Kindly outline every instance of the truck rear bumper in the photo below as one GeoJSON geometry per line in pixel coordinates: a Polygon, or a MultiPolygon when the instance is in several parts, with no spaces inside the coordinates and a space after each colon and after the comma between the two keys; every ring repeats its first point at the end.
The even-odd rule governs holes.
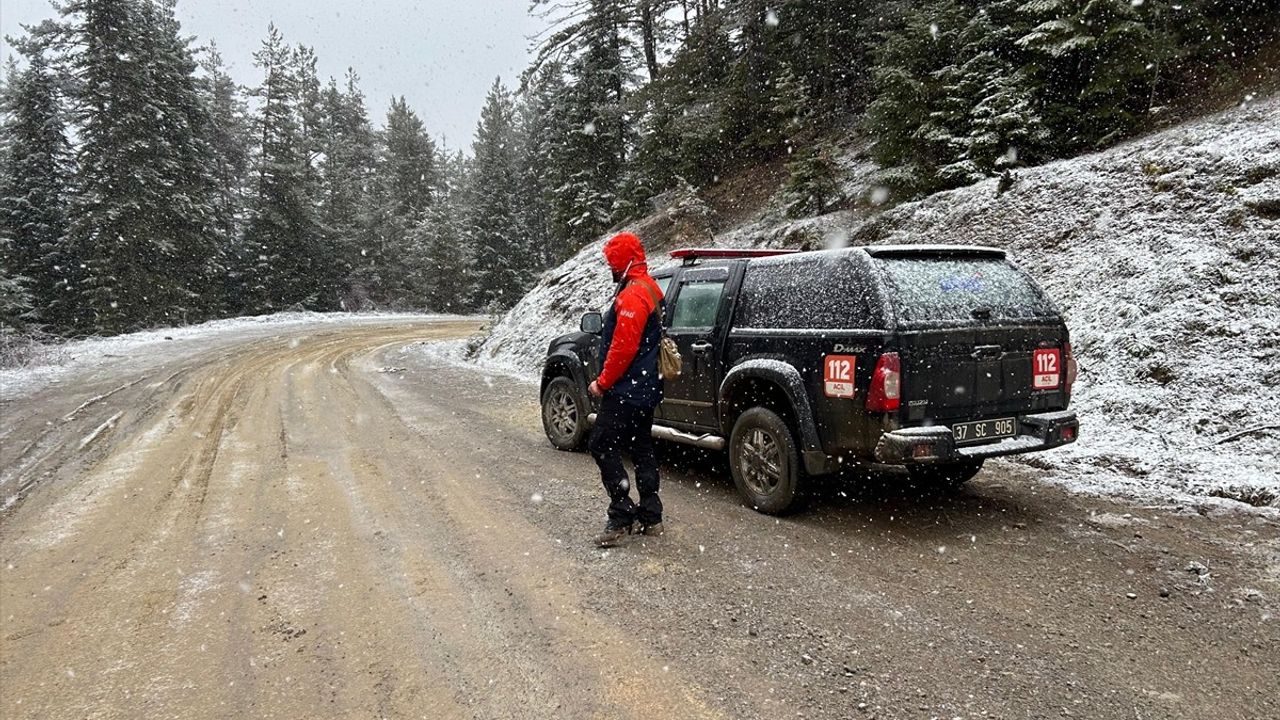
{"type": "Polygon", "coordinates": [[[1045,450],[1076,442],[1079,424],[1076,414],[1071,410],[1018,416],[1020,435],[994,442],[977,445],[957,446],[951,428],[944,426],[910,427],[886,433],[882,436],[875,450],[876,461],[892,465],[935,464],[957,462],[1045,450]]]}

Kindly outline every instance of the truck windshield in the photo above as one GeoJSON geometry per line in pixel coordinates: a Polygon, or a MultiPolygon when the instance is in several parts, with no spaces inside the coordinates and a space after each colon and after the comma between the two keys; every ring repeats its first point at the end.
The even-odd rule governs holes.
{"type": "Polygon", "coordinates": [[[1056,316],[1056,310],[1028,277],[1003,259],[992,258],[909,257],[882,257],[876,259],[891,286],[900,322],[921,323],[985,320],[1006,321],[1033,320],[1056,316]]]}

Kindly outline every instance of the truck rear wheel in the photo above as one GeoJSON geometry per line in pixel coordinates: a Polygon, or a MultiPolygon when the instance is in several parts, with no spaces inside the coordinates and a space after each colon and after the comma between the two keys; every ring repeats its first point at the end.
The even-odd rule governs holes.
{"type": "Polygon", "coordinates": [[[561,376],[553,379],[548,385],[542,396],[542,418],[545,432],[552,445],[558,449],[568,451],[579,451],[585,446],[587,434],[587,404],[581,396],[577,384],[569,377],[561,376]]]}
{"type": "Polygon", "coordinates": [[[747,410],[736,421],[731,434],[729,446],[729,460],[731,472],[737,489],[748,505],[760,512],[768,514],[780,514],[795,508],[801,499],[800,486],[802,474],[797,446],[790,428],[778,414],[768,408],[756,407],[747,410]]]}

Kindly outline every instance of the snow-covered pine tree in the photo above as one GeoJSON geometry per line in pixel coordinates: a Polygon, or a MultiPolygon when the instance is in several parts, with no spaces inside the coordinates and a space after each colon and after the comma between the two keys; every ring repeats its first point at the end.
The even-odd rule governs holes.
{"type": "Polygon", "coordinates": [[[383,294],[390,303],[403,307],[422,307],[422,299],[412,285],[410,277],[410,257],[414,251],[410,235],[418,226],[427,210],[435,201],[441,178],[435,143],[426,132],[422,122],[403,97],[393,98],[380,139],[381,157],[376,169],[374,193],[377,216],[375,224],[385,236],[386,255],[381,276],[383,294]]]}
{"type": "Polygon", "coordinates": [[[246,302],[245,312],[261,313],[293,307],[316,307],[322,304],[319,297],[324,288],[312,275],[319,229],[308,180],[308,156],[302,141],[296,107],[298,93],[291,53],[275,26],[271,25],[263,45],[254,55],[255,64],[263,73],[263,82],[251,93],[257,98],[259,107],[253,121],[256,156],[251,188],[249,216],[244,239],[238,253],[242,286],[240,291],[246,302]]]}
{"type": "Polygon", "coordinates": [[[467,193],[460,183],[467,182],[463,176],[466,160],[458,155],[446,161],[439,193],[435,202],[424,210],[421,218],[409,235],[408,251],[405,258],[408,271],[407,283],[413,294],[413,306],[436,312],[462,313],[475,309],[474,294],[477,288],[472,276],[474,260],[466,227],[469,213],[465,197],[467,193]]]}
{"type": "Polygon", "coordinates": [[[872,28],[877,17],[884,15],[890,4],[876,0],[783,0],[771,3],[772,21],[776,23],[776,41],[770,49],[807,87],[814,115],[820,122],[863,107],[870,92],[870,67],[875,38],[872,28]]]}
{"type": "Polygon", "coordinates": [[[436,146],[418,115],[409,108],[405,97],[392,98],[383,133],[384,153],[378,173],[386,190],[390,210],[397,217],[414,219],[432,204],[437,186],[440,181],[436,146]]]}
{"type": "Polygon", "coordinates": [[[216,157],[211,145],[214,129],[202,92],[199,65],[192,47],[192,39],[184,35],[176,14],[176,0],[152,0],[145,8],[151,40],[150,70],[152,75],[152,102],[164,105],[165,115],[158,118],[158,134],[166,139],[164,182],[169,183],[168,213],[163,220],[162,232],[167,228],[175,249],[170,270],[173,280],[172,302],[158,321],[163,324],[183,324],[200,321],[221,314],[224,267],[222,263],[223,238],[217,213],[220,197],[216,157]]]}
{"type": "Polygon", "coordinates": [[[1043,115],[1059,155],[1107,145],[1131,133],[1145,117],[1149,106],[1158,44],[1150,28],[1143,21],[1137,3],[1090,0],[1030,0],[1019,8],[1035,26],[1017,41],[1018,45],[1031,51],[1029,69],[1042,93],[1043,115]]]}
{"type": "Polygon", "coordinates": [[[0,313],[10,326],[35,322],[55,331],[69,330],[74,312],[79,267],[65,246],[67,194],[69,190],[71,149],[67,140],[58,75],[48,64],[43,46],[24,46],[29,65],[20,71],[12,58],[7,66],[4,91],[0,96],[0,149],[0,265],[4,265],[0,280],[3,285],[0,313]]]}
{"type": "Polygon", "coordinates": [[[113,333],[148,326],[200,319],[208,312],[203,303],[212,286],[217,238],[212,209],[214,185],[203,136],[207,125],[194,76],[196,65],[167,0],[72,0],[62,6],[75,81],[74,105],[79,143],[75,192],[70,207],[69,245],[86,267],[78,324],[81,329],[113,333]]]}
{"type": "Polygon", "coordinates": [[[895,28],[883,34],[883,41],[876,52],[876,64],[873,76],[876,98],[868,107],[868,124],[876,139],[872,154],[882,167],[882,181],[900,194],[908,196],[937,189],[940,185],[937,175],[938,169],[960,155],[963,149],[963,118],[957,104],[947,104],[943,86],[957,67],[959,34],[969,20],[968,10],[955,0],[933,0],[923,6],[906,10],[895,28]]]}
{"type": "Polygon", "coordinates": [[[724,131],[726,121],[726,88],[733,51],[729,38],[729,31],[723,10],[708,11],[697,14],[690,23],[685,41],[665,68],[658,82],[649,84],[640,94],[646,108],[639,122],[640,133],[632,169],[643,178],[637,184],[647,186],[652,193],[678,185],[677,178],[684,178],[698,186],[706,185],[722,175],[732,155],[732,148],[724,131]]]}
{"type": "Polygon", "coordinates": [[[538,267],[543,268],[561,263],[580,248],[575,242],[572,222],[576,217],[576,210],[561,191],[572,173],[575,159],[569,155],[568,142],[572,131],[567,116],[567,88],[560,63],[546,63],[527,82],[520,101],[521,148],[519,189],[523,211],[523,222],[531,239],[530,255],[538,267]]]}
{"type": "Polygon", "coordinates": [[[565,56],[565,71],[568,87],[565,97],[565,121],[569,130],[565,145],[565,156],[573,163],[560,190],[565,206],[573,208],[574,243],[579,247],[596,238],[616,221],[622,179],[627,163],[632,131],[626,105],[628,87],[633,84],[636,58],[632,38],[628,33],[635,6],[616,0],[583,0],[575,4],[578,20],[554,35],[543,46],[540,57],[559,52],[565,56]]]}
{"type": "Polygon", "coordinates": [[[4,72],[0,77],[0,351],[11,337],[24,332],[33,320],[34,300],[28,288],[30,280],[21,274],[15,259],[15,240],[7,225],[7,210],[4,206],[9,200],[8,192],[14,176],[10,158],[13,141],[10,130],[13,117],[10,107],[10,90],[18,80],[20,72],[15,59],[11,57],[6,61],[4,72]]]}
{"type": "Polygon", "coordinates": [[[288,61],[293,83],[292,104],[297,122],[298,142],[301,153],[301,174],[302,188],[317,221],[316,231],[307,238],[307,250],[304,258],[311,287],[307,308],[331,311],[340,307],[340,294],[351,269],[347,249],[335,229],[329,227],[324,209],[327,198],[323,169],[337,118],[330,115],[325,102],[325,92],[318,75],[318,58],[313,48],[299,44],[290,52],[288,61]]]}
{"type": "Polygon", "coordinates": [[[727,0],[727,5],[734,28],[734,52],[726,94],[725,131],[729,142],[736,144],[741,160],[754,161],[774,157],[783,148],[784,138],[783,121],[771,112],[776,81],[782,69],[780,54],[777,50],[780,17],[766,0],[727,0]]]}
{"type": "Polygon", "coordinates": [[[503,309],[517,302],[525,280],[532,272],[527,228],[523,225],[519,210],[519,142],[513,97],[498,78],[490,88],[473,143],[473,163],[470,175],[471,191],[468,226],[469,238],[475,254],[474,278],[480,307],[503,309]]]}
{"type": "Polygon", "coordinates": [[[214,43],[210,43],[201,59],[202,76],[201,91],[209,123],[207,143],[217,188],[213,210],[219,236],[218,264],[224,268],[222,312],[233,312],[241,309],[242,301],[236,294],[238,266],[233,254],[242,237],[250,161],[248,112],[237,85],[226,72],[221,55],[214,43]]]}
{"type": "Polygon", "coordinates": [[[363,308],[381,301],[381,276],[385,259],[384,245],[386,238],[385,223],[374,222],[379,210],[372,203],[374,173],[377,159],[374,134],[370,125],[356,74],[350,68],[342,88],[332,78],[322,96],[323,115],[327,122],[321,145],[320,179],[323,192],[321,207],[322,222],[338,255],[332,282],[340,283],[344,307],[351,309],[363,308]]]}

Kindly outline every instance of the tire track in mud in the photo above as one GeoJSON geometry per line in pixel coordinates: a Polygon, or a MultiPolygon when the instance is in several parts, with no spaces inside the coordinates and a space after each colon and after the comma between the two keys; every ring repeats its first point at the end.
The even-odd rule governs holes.
{"type": "Polygon", "coordinates": [[[144,417],[132,417],[103,441],[104,455],[60,494],[43,493],[10,517],[0,538],[10,570],[3,593],[5,609],[21,620],[5,625],[0,680],[13,691],[15,718],[87,713],[110,717],[541,717],[626,717],[653,712],[682,717],[719,717],[631,639],[586,611],[569,587],[571,569],[545,559],[511,563],[509,535],[533,530],[516,516],[487,517],[482,498],[432,502],[430,488],[458,485],[458,466],[473,472],[474,464],[421,445],[381,396],[352,369],[352,357],[460,328],[445,329],[408,328],[349,331],[230,353],[186,374],[144,417]],[[395,478],[423,474],[412,493],[395,478]],[[605,661],[611,653],[628,659],[620,668],[605,661]]]}
{"type": "Polygon", "coordinates": [[[371,338],[422,337],[423,327],[339,332],[309,348],[294,341],[226,353],[192,372],[145,416],[121,423],[87,471],[61,493],[11,511],[0,538],[8,568],[2,598],[9,619],[4,628],[0,681],[21,706],[3,708],[34,717],[61,715],[71,707],[117,717],[152,715],[155,707],[182,708],[174,716],[197,717],[204,707],[210,716],[224,716],[213,708],[236,707],[247,713],[257,704],[251,681],[235,686],[237,674],[251,679],[257,645],[249,625],[232,619],[255,616],[241,577],[271,563],[272,542],[244,542],[240,536],[267,526],[280,526],[287,510],[270,491],[271,480],[261,477],[246,494],[243,480],[230,497],[219,496],[224,517],[211,519],[206,508],[230,469],[264,469],[283,461],[284,447],[270,447],[284,433],[256,433],[265,401],[249,407],[248,399],[267,400],[278,393],[283,366],[307,362],[329,348],[359,348],[371,338]],[[182,638],[172,637],[170,616],[178,608],[187,625],[202,607],[183,596],[208,594],[212,578],[224,580],[217,604],[227,630],[207,621],[196,633],[187,627],[182,638]],[[214,642],[221,643],[226,689],[215,693],[189,676],[193,647],[206,654],[214,642]],[[237,432],[247,417],[256,421],[249,433],[237,432]],[[242,513],[222,530],[208,525],[227,525],[225,514],[242,513]],[[98,666],[95,675],[76,670],[85,665],[98,666]],[[100,658],[110,658],[114,664],[101,668],[100,658]],[[192,703],[174,702],[186,694],[192,703]]]}
{"type": "Polygon", "coordinates": [[[419,619],[437,657],[466,659],[444,664],[450,684],[483,701],[476,712],[483,717],[503,716],[522,705],[532,717],[553,715],[571,706],[575,716],[627,717],[655,713],[676,717],[719,717],[684,686],[679,672],[671,672],[617,628],[585,611],[581,599],[569,589],[572,570],[557,560],[548,539],[522,518],[482,500],[492,490],[480,476],[491,469],[438,445],[423,445],[422,438],[408,429],[385,398],[350,368],[351,357],[332,357],[338,376],[316,378],[325,389],[312,395],[340,399],[339,406],[363,408],[361,416],[330,419],[326,434],[339,438],[361,438],[374,429],[380,438],[378,446],[352,443],[330,450],[330,475],[346,482],[345,491],[366,532],[373,526],[383,545],[381,577],[395,579],[395,594],[403,598],[428,596],[427,615],[419,619]],[[460,482],[475,475],[468,491],[441,497],[441,488],[461,489],[460,482]],[[610,660],[610,656],[627,659],[622,664],[610,660]]]}

